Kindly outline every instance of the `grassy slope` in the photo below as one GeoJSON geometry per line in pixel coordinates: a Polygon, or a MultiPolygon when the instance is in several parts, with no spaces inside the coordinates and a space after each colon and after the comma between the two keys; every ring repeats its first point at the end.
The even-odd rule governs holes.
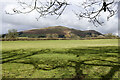
{"type": "MultiPolygon", "coordinates": [[[[106,39],[102,40],[103,39],[99,40],[59,40],[33,41],[3,41],[3,46],[2,44],[3,49],[3,53],[2,58],[3,56],[3,62],[6,62],[2,65],[3,67],[3,71],[2,69],[3,75],[3,77],[8,78],[6,77],[23,78],[71,78],[75,77],[75,69],[74,67],[70,67],[60,68],[59,67],[55,69],[49,70],[52,67],[56,66],[69,65],[69,60],[77,61],[81,61],[91,59],[99,59],[112,61],[117,62],[118,60],[117,56],[118,54],[118,47],[117,49],[118,44],[118,40],[116,39],[106,39]],[[43,68],[48,70],[46,70],[38,69],[39,68],[43,68]],[[81,56],[77,58],[76,55],[80,55],[81,56]],[[35,67],[36,63],[38,67],[35,67]]],[[[86,66],[88,65],[83,65],[82,70],[84,74],[87,74],[87,78],[98,78],[108,73],[112,67],[111,66],[98,66],[92,65],[86,66]]],[[[89,61],[85,63],[97,64],[99,63],[100,65],[104,64],[111,65],[118,65],[118,63],[112,63],[104,61],[94,60],[93,61],[89,61]]],[[[115,77],[117,77],[118,73],[118,71],[117,70],[114,76],[115,77]]],[[[75,66],[74,62],[72,65],[74,65],[75,66]]]]}
{"type": "Polygon", "coordinates": [[[31,33],[31,37],[36,36],[39,36],[45,34],[58,34],[60,37],[60,35],[64,35],[64,36],[69,32],[71,33],[69,34],[74,34],[80,36],[81,37],[85,37],[88,33],[89,35],[95,33],[93,34],[101,35],[102,35],[102,34],[94,30],[83,31],[70,28],[69,28],[62,26],[51,26],[53,27],[49,27],[40,29],[34,29],[25,31],[24,30],[22,34],[19,35],[21,36],[25,35],[24,36],[26,35],[27,37],[29,34],[29,37],[31,33]],[[39,34],[40,35],[38,35],[38,34],[39,34]]]}

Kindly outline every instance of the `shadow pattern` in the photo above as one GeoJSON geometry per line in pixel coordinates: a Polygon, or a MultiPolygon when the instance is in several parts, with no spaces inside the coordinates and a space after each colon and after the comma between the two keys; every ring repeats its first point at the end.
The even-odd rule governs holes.
{"type": "Polygon", "coordinates": [[[58,65],[52,65],[52,67],[49,63],[48,65],[47,63],[47,67],[42,67],[38,65],[42,64],[46,64],[43,60],[43,62],[39,62],[38,60],[34,60],[30,58],[29,60],[25,61],[20,61],[22,62],[17,61],[17,60],[28,57],[38,54],[48,53],[52,51],[50,49],[46,49],[34,51],[32,51],[26,52],[29,54],[24,54],[26,50],[16,50],[9,53],[12,53],[8,55],[9,52],[3,52],[2,64],[7,63],[14,63],[29,64],[33,66],[34,66],[34,70],[44,70],[49,71],[54,69],[61,68],[71,67],[75,69],[75,73],[76,73],[74,77],[70,80],[82,80],[87,78],[88,74],[84,74],[83,71],[84,67],[87,66],[100,66],[111,67],[111,68],[107,74],[103,75],[102,74],[100,80],[112,80],[113,77],[117,71],[120,71],[120,62],[116,61],[108,60],[106,60],[106,58],[111,57],[119,59],[120,57],[118,54],[119,53],[118,51],[118,47],[112,46],[110,47],[96,47],[80,48],[75,48],[67,49],[63,51],[54,51],[53,49],[52,53],[65,54],[72,54],[76,55],[76,60],[68,60],[68,64],[58,65]],[[86,56],[84,55],[97,55],[97,57],[91,58],[89,57],[85,59],[81,59],[82,56],[86,56]],[[101,61],[104,63],[95,63],[91,61],[101,61]],[[107,54],[109,53],[115,53],[113,54],[107,54]]]}

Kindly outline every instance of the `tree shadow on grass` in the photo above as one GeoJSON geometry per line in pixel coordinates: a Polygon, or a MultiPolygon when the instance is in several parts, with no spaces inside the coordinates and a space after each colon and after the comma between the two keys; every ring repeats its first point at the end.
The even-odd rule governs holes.
{"type": "Polygon", "coordinates": [[[31,51],[30,49],[27,50],[21,49],[18,50],[8,51],[9,52],[5,51],[7,52],[2,52],[2,59],[0,61],[2,61],[2,64],[16,60],[17,60],[28,57],[38,54],[42,54],[47,52],[51,50],[49,49],[44,49],[35,51],[31,51]],[[4,55],[4,53],[5,53],[5,54],[4,55]]]}
{"type": "MultiPolygon", "coordinates": [[[[68,60],[68,64],[64,63],[63,65],[53,65],[52,66],[48,64],[47,63],[47,68],[46,66],[44,67],[38,66],[41,64],[46,64],[46,62],[42,61],[44,62],[39,62],[39,60],[35,59],[36,60],[31,59],[27,61],[21,61],[23,62],[15,61],[16,60],[17,60],[28,57],[38,54],[40,54],[47,53],[51,51],[50,49],[46,49],[32,52],[29,52],[29,54],[24,54],[20,56],[21,55],[16,54],[10,55],[6,57],[3,57],[3,63],[9,63],[7,62],[17,63],[26,64],[30,64],[34,66],[34,70],[43,70],[48,71],[53,70],[58,68],[62,68],[71,67],[75,69],[75,74],[76,72],[75,76],[73,76],[72,80],[82,80],[87,78],[87,74],[84,74],[83,71],[83,67],[88,66],[93,66],[91,67],[98,66],[111,67],[111,68],[108,72],[107,74],[103,75],[102,74],[100,80],[107,80],[105,79],[109,80],[112,79],[116,72],[120,70],[120,63],[118,61],[110,60],[106,60],[106,58],[114,58],[118,59],[119,55],[118,54],[118,47],[114,46],[109,47],[109,46],[107,47],[96,47],[80,48],[75,48],[67,49],[63,51],[54,51],[51,53],[57,53],[62,55],[63,54],[72,54],[76,55],[76,59],[74,60],[68,60]],[[84,58],[82,59],[83,56],[87,57],[84,60],[84,58]],[[95,61],[99,61],[97,63],[93,62],[95,61]]],[[[52,63],[54,64],[54,62],[52,63]]]]}

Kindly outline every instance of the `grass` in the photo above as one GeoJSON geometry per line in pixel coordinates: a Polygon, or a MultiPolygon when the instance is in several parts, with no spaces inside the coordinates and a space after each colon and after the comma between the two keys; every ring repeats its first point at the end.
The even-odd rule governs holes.
{"type": "Polygon", "coordinates": [[[2,69],[2,73],[3,78],[78,78],[82,79],[87,78],[98,78],[102,79],[111,78],[118,78],[118,76],[120,64],[118,61],[118,40],[116,39],[103,39],[105,40],[99,39],[101,40],[56,40],[36,41],[3,41],[2,44],[2,62],[3,60],[2,69]]]}
{"type": "Polygon", "coordinates": [[[50,48],[54,48],[59,49],[64,48],[62,49],[67,48],[71,48],[82,47],[86,47],[101,46],[118,46],[118,40],[116,39],[96,39],[98,40],[94,39],[96,40],[48,40],[34,41],[3,41],[2,44],[2,50],[7,50],[22,49],[28,49],[33,48],[37,49],[50,48]]]}

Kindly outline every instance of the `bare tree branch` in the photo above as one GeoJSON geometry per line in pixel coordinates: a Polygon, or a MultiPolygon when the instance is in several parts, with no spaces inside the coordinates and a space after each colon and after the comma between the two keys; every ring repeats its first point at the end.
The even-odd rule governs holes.
{"type": "Polygon", "coordinates": [[[13,14],[9,13],[6,11],[7,14],[12,14],[10,15],[17,14],[22,14],[20,13],[24,14],[29,13],[35,10],[36,11],[39,13],[39,17],[35,19],[39,20],[39,18],[47,15],[58,15],[57,19],[58,18],[59,18],[67,6],[69,5],[65,0],[61,2],[57,0],[52,0],[44,2],[40,2],[39,0],[32,0],[34,1],[34,5],[30,5],[24,2],[22,2],[19,0],[18,2],[23,9],[31,9],[27,11],[23,11],[15,8],[13,10],[14,13],[13,14]]]}
{"type": "MultiPolygon", "coordinates": [[[[112,8],[108,6],[116,4],[115,3],[115,1],[113,0],[113,1],[108,3],[104,1],[100,0],[102,1],[89,0],[85,0],[87,1],[82,4],[84,11],[85,12],[82,12],[78,13],[74,12],[77,16],[79,19],[84,18],[90,19],[89,20],[89,22],[91,22],[97,27],[99,25],[101,25],[101,27],[104,22],[102,22],[98,19],[100,19],[100,15],[102,11],[106,12],[107,10],[109,13],[109,15],[105,17],[107,17],[107,20],[110,20],[108,19],[115,15],[115,14],[117,11],[113,9],[115,8],[110,9],[112,8]],[[94,5],[98,5],[98,8],[101,4],[102,5],[101,8],[100,8],[96,10],[95,9],[96,6],[94,5]]],[[[102,15],[104,15],[103,13],[102,15]]]]}
{"type": "MultiPolygon", "coordinates": [[[[57,15],[57,19],[62,15],[68,5],[71,5],[67,3],[69,2],[65,0],[59,1],[61,0],[48,0],[47,2],[47,0],[44,2],[39,1],[41,0],[32,0],[31,4],[26,3],[28,2],[23,2],[19,0],[18,1],[18,2],[20,5],[22,9],[18,9],[14,8],[13,10],[14,14],[13,12],[12,14],[6,11],[6,13],[11,15],[18,14],[22,14],[20,13],[25,14],[30,13],[34,11],[37,11],[35,12],[39,13],[39,17],[35,18],[38,20],[40,19],[38,18],[44,17],[48,15],[57,15]]],[[[83,7],[83,11],[79,11],[75,12],[74,10],[75,15],[80,19],[82,18],[86,18],[90,20],[87,20],[92,23],[97,27],[99,25],[101,25],[101,27],[104,22],[102,21],[100,21],[101,14],[103,15],[105,15],[101,13],[104,11],[105,12],[109,12],[108,16],[106,16],[107,20],[108,20],[117,13],[117,10],[114,9],[114,5],[115,7],[117,2],[113,0],[112,2],[106,1],[105,3],[105,0],[85,0],[87,1],[83,2],[82,7],[83,7]],[[95,7],[97,6],[98,8],[95,7]]],[[[77,6],[80,7],[80,5],[77,6]]]]}

